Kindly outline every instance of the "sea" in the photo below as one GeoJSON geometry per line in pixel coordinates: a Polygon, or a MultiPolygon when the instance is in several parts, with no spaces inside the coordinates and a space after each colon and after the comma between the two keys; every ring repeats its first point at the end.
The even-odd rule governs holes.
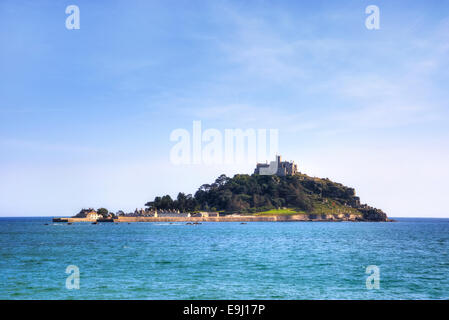
{"type": "Polygon", "coordinates": [[[51,217],[0,218],[0,299],[246,299],[449,299],[449,219],[409,218],[396,218],[397,222],[250,222],[243,224],[236,222],[207,222],[197,225],[182,223],[100,223],[95,225],[90,223],[53,223],[51,217]]]}

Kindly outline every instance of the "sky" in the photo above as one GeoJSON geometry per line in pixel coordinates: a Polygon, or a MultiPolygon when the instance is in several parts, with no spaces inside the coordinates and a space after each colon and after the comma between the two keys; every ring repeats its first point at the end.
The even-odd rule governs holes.
{"type": "Polygon", "coordinates": [[[252,173],[256,163],[238,162],[227,164],[174,164],[169,155],[176,142],[169,140],[173,130],[184,129],[193,134],[193,121],[200,121],[203,129],[214,129],[223,133],[227,129],[278,129],[278,151],[284,159],[296,161],[300,171],[312,176],[325,177],[355,188],[362,202],[383,209],[390,217],[449,217],[446,201],[449,191],[449,105],[449,1],[330,1],[79,1],[41,1],[1,0],[0,5],[0,216],[70,216],[85,207],[130,211],[163,194],[194,193],[201,184],[213,182],[220,174],[252,173]],[[365,8],[370,5],[379,6],[380,30],[367,30],[365,8]],[[76,4],[80,11],[80,29],[66,29],[66,8],[76,4]]]}

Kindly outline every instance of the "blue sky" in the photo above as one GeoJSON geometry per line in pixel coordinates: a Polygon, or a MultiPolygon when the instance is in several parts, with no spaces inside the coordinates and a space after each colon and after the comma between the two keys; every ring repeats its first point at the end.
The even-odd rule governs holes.
{"type": "Polygon", "coordinates": [[[112,210],[133,210],[160,194],[193,193],[202,184],[212,181],[220,174],[251,173],[254,166],[246,163],[222,166],[188,165],[176,166],[170,163],[170,133],[177,128],[191,129],[193,120],[201,120],[204,128],[279,128],[279,153],[299,163],[300,171],[311,175],[330,178],[355,188],[362,201],[382,209],[392,216],[449,217],[445,201],[448,193],[449,133],[449,2],[440,1],[119,1],[15,1],[0,2],[0,216],[51,215],[71,215],[83,207],[106,207],[112,210]],[[80,30],[67,30],[65,8],[72,4],[80,6],[80,30]],[[367,30],[365,8],[373,4],[380,8],[380,30],[367,30]]]}

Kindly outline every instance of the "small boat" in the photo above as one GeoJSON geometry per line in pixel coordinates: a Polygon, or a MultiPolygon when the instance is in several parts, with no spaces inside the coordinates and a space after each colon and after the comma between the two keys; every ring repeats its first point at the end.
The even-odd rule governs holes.
{"type": "Polygon", "coordinates": [[[70,222],[66,223],[69,225],[72,225],[72,223],[70,222]]]}
{"type": "Polygon", "coordinates": [[[246,224],[248,224],[244,222],[239,223],[243,225],[246,224]]]}
{"type": "Polygon", "coordinates": [[[98,222],[94,221],[96,222],[92,222],[92,224],[98,224],[98,222]]]}

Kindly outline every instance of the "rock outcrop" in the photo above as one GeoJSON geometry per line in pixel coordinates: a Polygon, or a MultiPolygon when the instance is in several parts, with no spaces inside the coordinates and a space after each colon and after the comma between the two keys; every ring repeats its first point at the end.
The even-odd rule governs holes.
{"type": "Polygon", "coordinates": [[[367,208],[358,208],[358,209],[362,214],[364,222],[365,221],[389,221],[389,220],[386,214],[382,210],[370,207],[365,207],[367,208]]]}

